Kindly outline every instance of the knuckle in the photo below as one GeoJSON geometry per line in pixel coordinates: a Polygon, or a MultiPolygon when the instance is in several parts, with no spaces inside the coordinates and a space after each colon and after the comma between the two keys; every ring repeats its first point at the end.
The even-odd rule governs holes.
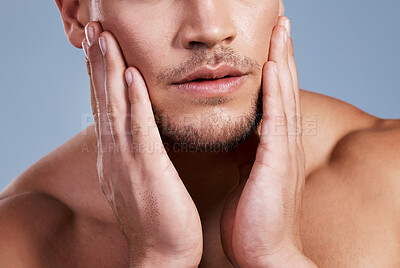
{"type": "Polygon", "coordinates": [[[98,123],[99,118],[98,103],[95,101],[91,101],[92,112],[93,118],[95,123],[98,123]]]}
{"type": "Polygon", "coordinates": [[[91,105],[93,113],[93,114],[96,113],[97,113],[98,107],[98,103],[93,93],[91,93],[91,105]]]}
{"type": "Polygon", "coordinates": [[[281,114],[283,115],[277,115],[274,117],[275,121],[275,124],[278,126],[288,125],[287,124],[288,119],[286,113],[281,114]]]}
{"type": "Polygon", "coordinates": [[[135,93],[131,92],[134,91],[130,89],[129,96],[129,100],[131,105],[135,105],[140,103],[141,101],[140,97],[135,93]]]}
{"type": "Polygon", "coordinates": [[[130,131],[132,135],[139,135],[143,133],[143,126],[136,120],[132,119],[131,122],[131,124],[130,131]]]}
{"type": "Polygon", "coordinates": [[[115,102],[109,101],[106,106],[106,112],[108,117],[111,122],[112,123],[116,122],[119,116],[119,110],[118,106],[115,102]]]}
{"type": "Polygon", "coordinates": [[[98,112],[97,111],[93,109],[92,112],[93,118],[95,123],[99,122],[98,121],[98,112]]]}
{"type": "Polygon", "coordinates": [[[265,153],[267,153],[271,151],[271,149],[269,145],[269,142],[264,140],[265,139],[261,139],[259,145],[260,150],[265,153]]]}

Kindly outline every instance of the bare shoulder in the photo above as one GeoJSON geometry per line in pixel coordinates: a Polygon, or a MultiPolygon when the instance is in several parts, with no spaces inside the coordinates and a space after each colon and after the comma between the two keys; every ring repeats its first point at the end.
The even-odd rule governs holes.
{"type": "Polygon", "coordinates": [[[116,218],[106,198],[102,192],[97,176],[96,163],[97,156],[96,139],[93,126],[90,126],[36,162],[11,182],[0,194],[0,267],[123,267],[126,263],[127,245],[116,218]],[[7,261],[7,265],[3,265],[2,261],[7,261]],[[16,263],[10,264],[11,259],[16,263]]]}
{"type": "Polygon", "coordinates": [[[76,214],[71,208],[48,194],[35,192],[27,192],[0,200],[0,267],[26,268],[61,267],[126,267],[128,263],[128,246],[119,226],[100,221],[89,216],[76,214]]]}
{"type": "Polygon", "coordinates": [[[341,139],[350,133],[361,130],[365,130],[373,128],[380,124],[381,119],[369,114],[350,104],[335,98],[321,94],[305,90],[301,90],[301,104],[303,124],[303,142],[307,160],[307,174],[311,173],[317,168],[329,162],[330,156],[341,139]]]}
{"type": "Polygon", "coordinates": [[[317,121],[316,132],[303,137],[307,160],[312,159],[312,169],[308,170],[303,202],[303,221],[302,225],[303,241],[308,256],[317,262],[331,267],[356,266],[365,267],[373,265],[384,267],[399,267],[400,229],[400,120],[383,119],[372,116],[351,105],[329,97],[311,93],[303,93],[303,115],[309,113],[315,114],[317,121]]]}
{"type": "Polygon", "coordinates": [[[382,211],[386,211],[391,215],[397,217],[400,206],[400,119],[384,119],[375,117],[366,113],[351,105],[329,97],[312,93],[305,93],[303,100],[306,114],[310,112],[316,113],[317,119],[316,135],[304,136],[303,140],[305,144],[306,157],[313,159],[313,170],[308,172],[308,178],[315,182],[319,181],[333,188],[339,185],[348,185],[348,190],[356,188],[361,200],[369,200],[382,211]]]}
{"type": "Polygon", "coordinates": [[[57,148],[40,159],[12,181],[0,194],[0,199],[21,194],[27,192],[40,192],[52,196],[72,209],[77,215],[97,218],[101,221],[106,221],[115,222],[111,208],[101,190],[97,175],[96,163],[97,157],[96,139],[93,125],[76,135],[57,148]]]}
{"type": "Polygon", "coordinates": [[[42,193],[28,192],[20,195],[13,196],[0,200],[0,267],[46,267],[46,260],[51,254],[47,255],[50,251],[55,249],[52,246],[55,237],[68,234],[74,220],[74,216],[71,210],[66,206],[52,197],[42,193]]]}
{"type": "Polygon", "coordinates": [[[368,267],[372,265],[378,267],[399,267],[400,227],[400,120],[382,120],[371,128],[365,128],[352,131],[345,135],[336,143],[325,164],[318,168],[307,177],[303,203],[303,222],[302,227],[303,239],[308,255],[323,266],[342,267],[368,267]]]}
{"type": "Polygon", "coordinates": [[[381,188],[382,194],[386,194],[396,192],[395,196],[398,196],[400,206],[400,120],[388,119],[380,119],[373,127],[353,131],[342,137],[336,145],[329,158],[329,165],[340,172],[344,172],[349,169],[353,170],[357,170],[356,174],[365,174],[362,176],[354,176],[354,180],[361,185],[366,185],[371,184],[376,189],[381,188]],[[365,178],[370,178],[370,181],[366,181],[365,178]]]}

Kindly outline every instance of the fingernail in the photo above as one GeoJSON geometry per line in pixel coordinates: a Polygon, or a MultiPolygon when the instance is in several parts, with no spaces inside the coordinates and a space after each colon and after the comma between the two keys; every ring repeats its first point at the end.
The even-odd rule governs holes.
{"type": "Polygon", "coordinates": [[[93,26],[87,26],[85,29],[86,39],[88,40],[88,44],[90,48],[94,41],[94,30],[93,26]]]}
{"type": "Polygon", "coordinates": [[[291,29],[290,22],[291,21],[287,20],[285,22],[285,27],[289,36],[290,36],[291,29]]]}
{"type": "Polygon", "coordinates": [[[284,38],[285,44],[287,42],[288,38],[288,33],[285,29],[284,34],[284,38]]]}
{"type": "Polygon", "coordinates": [[[128,69],[125,73],[126,81],[129,87],[132,83],[133,81],[133,78],[131,73],[128,69]]]}
{"type": "Polygon", "coordinates": [[[284,33],[285,37],[285,43],[287,43],[288,35],[286,29],[285,31],[285,35],[284,33]]]}
{"type": "Polygon", "coordinates": [[[104,37],[100,37],[99,40],[99,46],[102,53],[103,57],[106,55],[107,49],[107,45],[106,41],[104,37]]]}

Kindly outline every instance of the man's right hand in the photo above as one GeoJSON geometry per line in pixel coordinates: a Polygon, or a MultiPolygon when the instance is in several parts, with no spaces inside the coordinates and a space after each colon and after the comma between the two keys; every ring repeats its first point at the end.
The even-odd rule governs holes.
{"type": "Polygon", "coordinates": [[[139,71],[133,67],[127,68],[117,40],[110,32],[104,32],[98,22],[89,22],[85,29],[86,38],[82,44],[85,51],[91,87],[92,110],[94,116],[98,147],[97,169],[102,191],[106,196],[119,222],[130,248],[130,267],[161,267],[165,266],[182,267],[198,267],[202,254],[202,235],[201,222],[196,207],[168,156],[163,145],[154,117],[146,85],[139,71]]]}

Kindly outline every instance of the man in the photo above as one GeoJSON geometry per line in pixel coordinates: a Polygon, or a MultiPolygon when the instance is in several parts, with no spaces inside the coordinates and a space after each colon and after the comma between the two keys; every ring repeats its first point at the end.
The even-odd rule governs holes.
{"type": "Polygon", "coordinates": [[[84,47],[91,84],[94,124],[36,163],[12,182],[0,195],[0,267],[347,267],[398,267],[400,263],[399,219],[398,214],[400,175],[400,121],[376,118],[338,100],[299,89],[288,18],[283,17],[283,2],[276,0],[242,1],[212,0],[118,1],[57,0],[69,41],[75,46],[84,47]]]}

